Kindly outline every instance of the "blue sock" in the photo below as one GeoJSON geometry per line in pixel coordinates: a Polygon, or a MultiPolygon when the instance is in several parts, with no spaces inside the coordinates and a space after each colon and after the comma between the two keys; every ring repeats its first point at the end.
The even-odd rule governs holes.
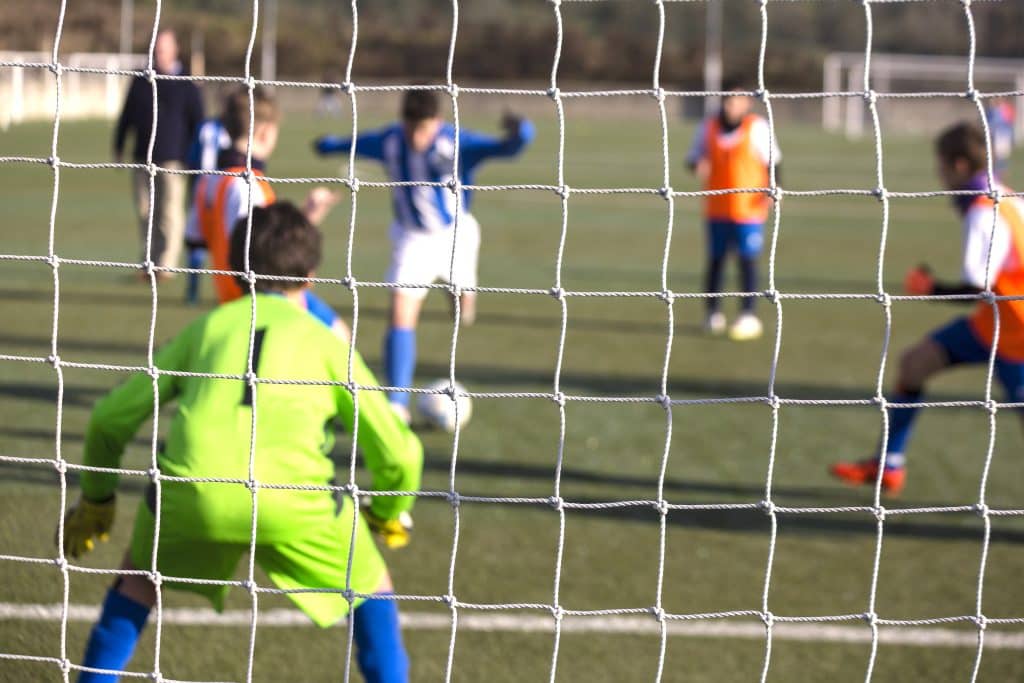
{"type": "MultiPolygon", "coordinates": [[[[370,599],[362,603],[354,612],[354,638],[357,649],[356,657],[361,672],[367,683],[404,683],[408,680],[409,670],[409,661],[402,642],[397,603],[392,600],[382,600],[370,599]]],[[[390,595],[390,593],[381,593],[377,595],[390,595]]]]}
{"type": "MultiPolygon", "coordinates": [[[[88,667],[112,670],[124,670],[134,651],[139,636],[145,625],[150,610],[151,609],[121,594],[115,589],[111,589],[105,598],[99,620],[93,627],[86,650],[83,665],[88,667]]],[[[81,672],[77,683],[117,683],[119,676],[114,674],[102,674],[87,672],[81,672]]]]}
{"type": "MultiPolygon", "coordinates": [[[[888,441],[885,447],[886,457],[886,469],[901,469],[904,465],[904,455],[906,444],[918,411],[918,408],[890,408],[888,412],[889,418],[889,428],[888,441]]],[[[921,392],[904,392],[900,391],[889,402],[896,403],[915,403],[921,398],[921,392]]]]}
{"type": "MultiPolygon", "coordinates": [[[[385,341],[384,355],[385,375],[388,386],[403,388],[412,387],[416,358],[416,334],[415,329],[392,327],[388,329],[385,341]]],[[[391,402],[400,404],[407,407],[410,401],[410,394],[406,392],[391,392],[388,397],[391,402]]]]}
{"type": "MultiPolygon", "coordinates": [[[[189,273],[188,277],[186,293],[186,303],[196,303],[199,297],[200,275],[196,273],[189,273]]],[[[195,269],[199,269],[203,267],[205,260],[206,250],[201,248],[190,248],[188,251],[188,268],[195,269]]]]}

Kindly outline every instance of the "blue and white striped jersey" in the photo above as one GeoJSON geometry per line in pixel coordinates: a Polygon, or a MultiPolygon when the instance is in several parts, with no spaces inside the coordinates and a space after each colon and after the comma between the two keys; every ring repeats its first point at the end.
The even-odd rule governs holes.
{"type": "MultiPolygon", "coordinates": [[[[355,149],[357,156],[382,161],[392,182],[450,183],[452,179],[456,139],[454,126],[445,122],[429,149],[417,153],[409,146],[401,124],[397,123],[378,130],[358,133],[355,149]]],[[[407,227],[423,230],[437,230],[451,228],[456,208],[455,195],[445,186],[404,186],[392,189],[393,207],[396,220],[407,227]]],[[[459,180],[462,185],[472,184],[477,166],[487,158],[511,157],[520,153],[534,138],[533,124],[525,119],[520,121],[518,130],[503,139],[468,130],[460,130],[458,139],[459,151],[459,180]]],[[[317,151],[326,154],[350,152],[352,139],[328,136],[317,141],[317,151]]],[[[463,189],[459,209],[468,213],[472,200],[472,193],[463,189]]]]}
{"type": "Polygon", "coordinates": [[[198,129],[189,151],[188,160],[189,167],[196,170],[216,170],[218,166],[218,157],[221,151],[231,147],[231,140],[223,124],[217,119],[208,119],[202,123],[198,129]]]}

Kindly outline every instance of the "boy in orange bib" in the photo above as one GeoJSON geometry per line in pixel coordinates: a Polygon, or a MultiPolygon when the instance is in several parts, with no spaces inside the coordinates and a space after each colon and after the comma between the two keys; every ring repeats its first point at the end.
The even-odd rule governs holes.
{"type": "MultiPolygon", "coordinates": [[[[702,180],[704,190],[733,190],[739,188],[767,188],[769,184],[769,164],[778,167],[782,154],[773,142],[767,120],[751,111],[752,100],[737,83],[728,83],[725,88],[730,94],[723,98],[720,113],[703,121],[698,128],[686,160],[687,166],[702,180]]],[[[705,212],[708,228],[708,263],[706,277],[706,292],[721,293],[726,256],[732,251],[738,252],[741,278],[741,292],[755,292],[757,285],[757,263],[763,244],[763,227],[770,209],[770,199],[762,192],[727,192],[706,197],[705,212]]],[[[755,296],[743,298],[740,314],[728,329],[725,316],[720,309],[720,298],[712,297],[707,300],[706,331],[717,335],[727,332],[733,340],[755,339],[762,334],[762,326],[754,311],[755,296]]]]}

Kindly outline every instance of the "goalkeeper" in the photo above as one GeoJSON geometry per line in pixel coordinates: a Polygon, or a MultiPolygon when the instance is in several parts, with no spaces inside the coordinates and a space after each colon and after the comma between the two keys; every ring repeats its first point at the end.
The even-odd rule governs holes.
{"type": "MultiPolygon", "coordinates": [[[[151,568],[157,508],[160,512],[157,570],[164,576],[228,582],[255,534],[255,561],[280,589],[331,589],[327,592],[292,592],[287,595],[321,628],[345,618],[350,606],[341,591],[378,595],[377,599],[356,598],[353,619],[358,664],[368,682],[406,682],[408,670],[389,573],[370,533],[378,532],[389,547],[402,547],[409,539],[409,529],[397,520],[414,504],[411,496],[378,496],[358,519],[351,498],[339,505],[330,491],[258,488],[256,527],[252,528],[253,492],[241,483],[163,481],[158,494],[152,486],[139,504],[130,546],[121,568],[128,571],[151,568]],[[346,579],[351,555],[351,581],[346,579]]],[[[256,410],[254,477],[265,485],[324,486],[334,479],[334,467],[328,455],[333,445],[332,423],[354,433],[372,478],[374,491],[416,491],[420,485],[422,444],[394,414],[381,391],[363,391],[358,394],[358,432],[353,431],[354,396],[341,385],[260,384],[254,392],[246,382],[166,373],[179,372],[244,375],[248,366],[252,301],[248,294],[196,320],[155,355],[159,403],[178,402],[158,463],[161,474],[172,477],[249,479],[251,418],[256,410]]],[[[347,382],[349,347],[302,309],[306,283],[259,279],[257,285],[252,370],[260,378],[347,382]]],[[[253,209],[249,266],[259,275],[310,277],[321,259],[321,235],[292,203],[253,209]]],[[[121,574],[106,597],[86,649],[84,667],[117,671],[125,669],[156,597],[155,587],[144,574],[121,574]]],[[[154,409],[153,379],[139,372],[97,402],[85,436],[84,465],[95,468],[117,468],[126,445],[154,409]]],[[[75,558],[92,549],[95,538],[104,539],[113,523],[117,474],[85,469],[81,478],[81,498],[65,517],[63,540],[65,553],[75,558]]],[[[166,580],[162,586],[198,593],[222,610],[227,586],[166,580]]],[[[238,226],[231,238],[232,269],[242,271],[246,229],[238,226]]],[[[353,355],[352,379],[361,386],[378,384],[357,353],[353,355]]],[[[116,682],[118,674],[85,671],[79,683],[116,682]]]]}
{"type": "MultiPolygon", "coordinates": [[[[952,198],[963,222],[962,281],[947,284],[935,280],[925,265],[910,271],[905,287],[910,295],[977,295],[989,289],[997,296],[1024,297],[1024,203],[1014,197],[1003,197],[997,207],[988,193],[986,134],[977,126],[961,122],[944,131],[936,140],[937,168],[946,189],[965,193],[952,198]]],[[[900,360],[896,390],[889,403],[918,403],[926,386],[932,377],[956,365],[988,365],[996,337],[996,312],[998,308],[998,338],[994,371],[1012,402],[1024,401],[1024,300],[1009,299],[993,303],[978,301],[972,312],[931,333],[905,352],[900,360]]],[[[885,455],[881,481],[882,490],[895,495],[905,485],[905,449],[918,408],[903,406],[889,411],[888,440],[879,448],[885,455]]],[[[881,460],[878,456],[857,462],[835,463],[830,470],[835,477],[852,484],[876,484],[881,460]]]]}

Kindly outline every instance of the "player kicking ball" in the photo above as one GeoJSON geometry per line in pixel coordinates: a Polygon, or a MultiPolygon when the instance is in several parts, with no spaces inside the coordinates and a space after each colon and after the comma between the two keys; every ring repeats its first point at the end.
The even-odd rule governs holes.
{"type": "MultiPolygon", "coordinates": [[[[726,190],[740,188],[764,188],[770,185],[769,164],[775,164],[778,178],[781,151],[773,145],[767,120],[751,111],[752,100],[737,83],[726,83],[719,113],[704,120],[697,130],[686,160],[687,167],[697,175],[706,190],[726,190]]],[[[757,292],[757,262],[763,247],[763,232],[772,202],[764,193],[734,193],[706,195],[705,203],[708,237],[708,255],[705,290],[709,293],[722,292],[725,261],[731,251],[737,252],[739,259],[741,292],[757,292]]],[[[727,322],[719,297],[708,297],[705,324],[706,332],[715,335],[728,334],[729,338],[739,341],[759,338],[764,329],[755,312],[755,296],[743,297],[740,314],[730,327],[727,322]]]]}
{"type": "MultiPolygon", "coordinates": [[[[250,142],[250,107],[253,121],[251,140],[251,165],[254,178],[251,184],[237,175],[211,174],[200,176],[195,186],[186,229],[186,241],[194,248],[201,245],[208,250],[212,270],[231,271],[229,252],[232,232],[239,220],[247,217],[250,206],[250,186],[252,191],[251,203],[254,208],[274,204],[276,196],[270,183],[263,179],[268,161],[277,146],[281,114],[276,101],[268,91],[260,86],[253,89],[251,105],[247,89],[239,88],[229,93],[225,101],[222,121],[231,146],[219,152],[216,169],[233,174],[244,173],[247,168],[247,153],[250,142]]],[[[349,329],[333,309],[308,289],[302,294],[306,310],[334,331],[346,343],[350,337],[349,329]]],[[[339,196],[322,186],[310,191],[302,211],[313,225],[318,225],[338,200],[339,196]]],[[[244,290],[231,274],[222,273],[212,276],[218,300],[222,303],[241,297],[244,290]]]]}
{"type": "MultiPolygon", "coordinates": [[[[926,265],[912,270],[906,280],[905,289],[911,295],[942,295],[977,294],[984,291],[988,272],[993,293],[998,296],[1024,296],[1024,202],[1012,197],[1002,198],[995,211],[993,200],[986,194],[972,194],[953,197],[963,224],[962,280],[957,284],[935,281],[926,265]]],[[[953,366],[968,364],[985,365],[989,362],[994,337],[995,315],[991,304],[982,301],[975,304],[972,312],[931,333],[904,353],[900,360],[895,395],[888,400],[893,403],[915,403],[920,401],[925,387],[932,377],[953,366]]],[[[986,140],[982,129],[971,124],[959,123],[944,131],[936,140],[938,174],[946,189],[979,193],[988,193],[986,140]]],[[[999,321],[999,335],[995,361],[995,373],[1007,392],[1010,401],[1024,401],[1024,300],[1002,300],[997,302],[999,321]]],[[[878,450],[884,453],[884,467],[881,479],[882,490],[891,494],[899,493],[905,485],[905,450],[917,412],[915,407],[890,408],[888,441],[878,450]]],[[[837,463],[830,468],[833,475],[848,483],[875,485],[882,459],[876,457],[859,462],[837,463]]]]}
{"type": "MultiPolygon", "coordinates": [[[[412,386],[416,361],[416,328],[428,285],[440,280],[462,288],[476,287],[480,226],[469,211],[473,193],[463,190],[458,203],[458,223],[456,232],[456,196],[448,188],[437,186],[404,186],[393,189],[394,218],[389,232],[392,250],[387,282],[411,286],[393,289],[389,326],[384,342],[384,367],[387,384],[401,390],[412,386]]],[[[401,121],[379,130],[358,133],[355,145],[356,155],[382,162],[392,182],[451,183],[456,145],[459,150],[459,183],[472,184],[476,168],[486,159],[517,156],[532,140],[535,132],[530,121],[508,114],[504,118],[505,137],[500,139],[460,128],[457,141],[455,127],[442,119],[438,95],[435,91],[413,90],[404,94],[401,106],[401,121]]],[[[346,153],[352,149],[352,139],[325,135],[315,141],[315,150],[322,155],[346,153]]],[[[469,325],[475,320],[475,291],[462,291],[460,298],[460,322],[469,325]]],[[[388,396],[396,412],[409,423],[409,392],[395,391],[388,396]]]]}
{"type": "MultiPolygon", "coordinates": [[[[354,397],[341,385],[259,384],[254,392],[246,382],[169,374],[175,372],[245,375],[248,365],[252,300],[248,294],[197,319],[156,354],[160,403],[178,402],[163,451],[156,457],[161,474],[175,477],[249,479],[251,418],[256,410],[255,477],[263,484],[324,486],[333,480],[331,423],[337,422],[353,434],[354,397]]],[[[409,529],[398,520],[414,504],[412,496],[379,496],[358,516],[349,498],[339,506],[329,490],[293,490],[258,488],[254,559],[279,589],[331,589],[337,592],[292,592],[287,595],[320,627],[329,627],[348,615],[349,605],[340,592],[346,588],[374,599],[356,599],[352,616],[358,664],[368,683],[405,683],[409,673],[389,573],[370,533],[378,533],[389,548],[401,547],[409,541],[409,529]],[[345,581],[351,554],[351,584],[345,581]]],[[[164,576],[228,582],[251,543],[253,491],[241,484],[165,481],[160,488],[157,570],[164,576]]],[[[255,297],[256,318],[251,367],[258,377],[348,382],[349,348],[304,310],[305,283],[258,279],[255,297]]],[[[88,642],[79,683],[111,683],[127,665],[156,598],[155,587],[144,574],[124,573],[108,592],[88,642]]],[[[416,491],[420,485],[423,450],[417,437],[394,415],[381,391],[361,391],[358,395],[358,444],[376,491],[416,491]]],[[[312,276],[321,259],[321,233],[289,202],[253,210],[249,266],[257,274],[296,278],[312,276]]],[[[138,372],[96,404],[86,432],[83,464],[92,468],[117,468],[129,440],[154,411],[153,379],[138,372]]],[[[81,497],[64,517],[64,553],[77,558],[107,536],[114,520],[117,474],[85,469],[81,477],[81,497]]],[[[121,567],[127,572],[152,567],[157,492],[151,486],[137,510],[131,544],[121,567]]],[[[228,586],[165,580],[162,586],[202,594],[220,611],[228,586]]],[[[232,236],[232,269],[244,271],[245,228],[239,225],[232,236]]],[[[361,386],[378,384],[357,353],[353,353],[352,379],[361,386]]]]}

